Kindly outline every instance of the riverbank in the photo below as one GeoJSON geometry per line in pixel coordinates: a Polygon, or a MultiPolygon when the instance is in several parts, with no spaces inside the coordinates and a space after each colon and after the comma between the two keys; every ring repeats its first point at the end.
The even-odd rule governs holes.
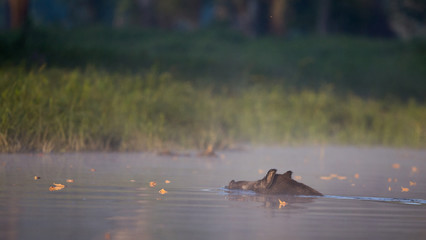
{"type": "Polygon", "coordinates": [[[412,100],[406,103],[395,101],[364,99],[353,94],[342,96],[335,93],[332,87],[325,87],[318,90],[290,90],[281,85],[272,87],[257,85],[241,89],[239,93],[217,92],[208,87],[196,87],[189,82],[177,81],[171,74],[158,72],[155,68],[143,75],[125,74],[113,74],[103,71],[89,68],[85,70],[43,69],[28,71],[18,68],[0,69],[1,96],[0,111],[0,152],[35,151],[49,152],[54,151],[114,150],[124,151],[147,150],[170,148],[203,148],[212,144],[219,148],[240,142],[261,143],[265,144],[320,143],[366,144],[414,147],[426,147],[426,106],[412,100]]]}
{"type": "Polygon", "coordinates": [[[403,43],[395,40],[355,39],[345,37],[285,39],[268,37],[253,39],[229,32],[213,31],[190,33],[176,33],[142,30],[83,29],[79,30],[33,30],[21,42],[18,34],[2,33],[0,43],[0,120],[0,152],[40,151],[82,151],[97,150],[130,151],[190,148],[204,149],[208,146],[223,148],[237,143],[268,144],[330,143],[337,144],[381,145],[422,148],[426,147],[425,68],[424,42],[403,43]]]}

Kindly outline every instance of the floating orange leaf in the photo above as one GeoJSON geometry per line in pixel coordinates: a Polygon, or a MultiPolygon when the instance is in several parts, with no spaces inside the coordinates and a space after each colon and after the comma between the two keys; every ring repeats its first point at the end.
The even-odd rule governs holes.
{"type": "Polygon", "coordinates": [[[337,174],[331,174],[328,176],[321,176],[320,179],[325,180],[332,180],[330,179],[336,178],[340,180],[345,180],[348,178],[345,176],[340,176],[337,174]]]}
{"type": "Polygon", "coordinates": [[[411,189],[408,188],[405,188],[401,186],[401,192],[407,192],[411,189]]]}
{"type": "Polygon", "coordinates": [[[389,183],[392,182],[392,178],[388,178],[388,181],[389,183]]]}
{"type": "Polygon", "coordinates": [[[418,171],[417,167],[413,166],[411,169],[412,172],[414,173],[418,172],[418,171]]]}
{"type": "Polygon", "coordinates": [[[359,179],[359,174],[357,172],[354,176],[355,179],[359,179]]]}
{"type": "Polygon", "coordinates": [[[412,186],[416,186],[416,182],[410,181],[409,180],[409,185],[412,186]]]}
{"type": "Polygon", "coordinates": [[[93,168],[90,169],[91,172],[95,172],[97,170],[93,168]]]}
{"type": "Polygon", "coordinates": [[[163,189],[161,189],[160,191],[159,189],[159,193],[163,195],[167,193],[167,191],[163,189]]]}
{"type": "Polygon", "coordinates": [[[330,180],[333,178],[329,176],[321,176],[320,179],[325,180],[330,180]]]}
{"type": "Polygon", "coordinates": [[[391,191],[391,187],[389,185],[388,190],[389,191],[391,191]]]}
{"type": "Polygon", "coordinates": [[[302,177],[300,176],[294,176],[294,179],[298,181],[302,180],[302,177]]]}
{"type": "Polygon", "coordinates": [[[107,240],[111,240],[111,234],[108,232],[107,231],[104,235],[104,239],[107,240]]]}
{"type": "Polygon", "coordinates": [[[149,183],[150,188],[151,187],[154,187],[158,184],[156,182],[152,181],[149,183]]]}
{"type": "Polygon", "coordinates": [[[66,182],[69,183],[74,183],[74,179],[66,179],[66,182]]]}
{"type": "Polygon", "coordinates": [[[280,201],[282,200],[278,199],[279,201],[279,209],[282,207],[284,207],[288,204],[284,201],[280,201]]]}
{"type": "Polygon", "coordinates": [[[39,180],[41,178],[38,176],[34,176],[34,180],[39,180]]]}
{"type": "Polygon", "coordinates": [[[401,168],[400,167],[400,164],[396,163],[394,163],[393,165],[392,163],[392,168],[397,169],[401,168]]]}
{"type": "Polygon", "coordinates": [[[165,179],[165,183],[168,184],[172,181],[166,180],[165,179]]]}
{"type": "Polygon", "coordinates": [[[66,185],[60,184],[59,184],[53,183],[53,185],[49,187],[49,191],[56,191],[61,190],[66,187],[64,186],[66,185]]]}

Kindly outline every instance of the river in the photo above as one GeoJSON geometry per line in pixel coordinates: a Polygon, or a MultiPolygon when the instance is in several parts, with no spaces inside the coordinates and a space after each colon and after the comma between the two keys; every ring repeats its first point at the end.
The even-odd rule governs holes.
{"type": "Polygon", "coordinates": [[[218,157],[199,157],[193,152],[179,156],[162,156],[151,153],[76,153],[33,154],[0,154],[0,239],[20,239],[36,240],[47,239],[273,239],[426,239],[426,150],[420,150],[343,146],[298,146],[294,147],[263,147],[221,151],[217,152],[218,157]],[[279,173],[291,170],[295,179],[323,193],[323,197],[272,196],[256,194],[249,191],[230,191],[224,188],[231,180],[255,180],[263,178],[269,168],[277,168],[279,173]]]}

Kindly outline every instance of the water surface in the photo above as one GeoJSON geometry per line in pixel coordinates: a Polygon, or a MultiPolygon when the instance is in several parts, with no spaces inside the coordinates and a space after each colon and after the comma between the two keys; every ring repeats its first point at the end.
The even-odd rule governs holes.
{"type": "Polygon", "coordinates": [[[219,152],[219,158],[206,158],[193,156],[183,157],[158,156],[150,153],[113,153],[37,154],[0,154],[0,239],[235,239],[414,239],[426,239],[426,233],[426,150],[344,147],[323,147],[262,148],[219,152]],[[231,180],[256,180],[262,178],[270,168],[277,168],[279,173],[292,169],[293,177],[323,193],[325,197],[300,197],[259,195],[248,191],[227,191],[224,187],[231,180]],[[53,182],[67,185],[63,190],[48,191],[53,182]],[[159,189],[164,189],[168,193],[160,194],[159,189]],[[156,186],[150,188],[150,182],[155,182],[156,186]],[[75,182],[66,182],[70,178],[75,182]],[[40,176],[38,181],[33,176],[40,176]]]}

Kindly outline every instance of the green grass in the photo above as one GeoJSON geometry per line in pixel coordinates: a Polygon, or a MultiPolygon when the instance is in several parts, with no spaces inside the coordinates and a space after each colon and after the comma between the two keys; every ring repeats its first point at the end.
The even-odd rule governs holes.
{"type": "Polygon", "coordinates": [[[426,147],[426,107],[413,101],[407,103],[365,100],[355,95],[340,97],[329,86],[317,91],[307,90],[299,91],[287,90],[281,87],[266,87],[262,85],[254,85],[241,90],[239,94],[216,93],[210,88],[195,88],[192,83],[175,80],[173,76],[167,73],[160,73],[155,68],[143,75],[127,74],[113,74],[92,68],[81,70],[48,69],[27,71],[21,67],[0,69],[1,98],[0,105],[0,152],[31,151],[133,150],[152,150],[164,148],[202,148],[210,144],[223,147],[239,142],[270,144],[317,143],[374,144],[394,146],[426,147]]]}
{"type": "Polygon", "coordinates": [[[425,104],[426,80],[426,45],[424,41],[405,43],[394,40],[366,39],[344,37],[287,39],[271,38],[250,39],[229,31],[204,31],[191,33],[167,32],[148,30],[112,30],[98,28],[74,30],[31,30],[25,41],[19,41],[18,33],[1,33],[0,39],[0,152],[114,150],[128,151],[179,148],[203,148],[211,144],[219,148],[238,143],[269,144],[347,144],[426,147],[426,108],[425,104]]]}

